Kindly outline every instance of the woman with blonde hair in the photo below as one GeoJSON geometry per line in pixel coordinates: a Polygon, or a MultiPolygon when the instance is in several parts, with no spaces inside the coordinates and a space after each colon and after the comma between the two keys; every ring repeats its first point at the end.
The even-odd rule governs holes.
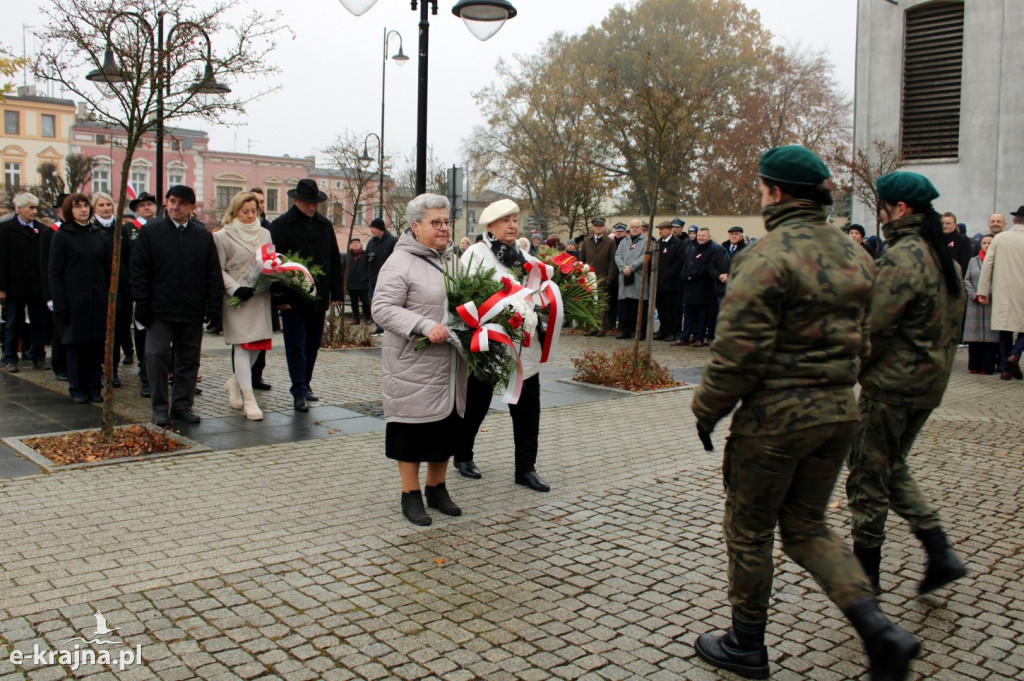
{"type": "Polygon", "coordinates": [[[269,231],[261,226],[257,198],[252,192],[240,192],[234,196],[222,220],[223,228],[213,234],[221,266],[225,292],[222,309],[222,322],[225,343],[232,346],[233,374],[225,384],[231,408],[244,410],[247,420],[262,420],[263,416],[254,396],[251,378],[251,368],[261,350],[270,350],[272,336],[270,291],[255,292],[248,278],[259,251],[263,245],[272,243],[269,231]],[[233,297],[239,298],[243,303],[235,309],[227,303],[233,297]]]}
{"type": "MultiPolygon", "coordinates": [[[[120,231],[121,242],[120,259],[120,272],[116,305],[115,324],[115,350],[113,362],[113,384],[115,388],[122,387],[118,374],[119,354],[124,353],[124,364],[132,364],[134,360],[131,325],[130,264],[130,230],[123,227],[120,231]]],[[[92,194],[91,198],[94,212],[93,221],[113,240],[118,230],[114,230],[113,226],[115,218],[115,202],[110,194],[100,191],[92,194]]]]}

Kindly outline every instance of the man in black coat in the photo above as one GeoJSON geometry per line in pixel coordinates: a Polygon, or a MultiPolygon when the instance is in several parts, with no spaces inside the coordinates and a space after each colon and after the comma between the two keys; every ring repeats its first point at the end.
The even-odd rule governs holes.
{"type": "Polygon", "coordinates": [[[615,327],[615,311],[612,306],[612,287],[614,283],[614,295],[617,296],[617,288],[618,272],[615,262],[615,254],[618,243],[612,236],[606,234],[606,219],[602,217],[594,217],[591,222],[593,233],[588,236],[584,237],[579,246],[579,259],[592,267],[596,275],[601,278],[601,287],[609,299],[609,306],[604,315],[600,329],[590,329],[586,335],[602,337],[606,335],[609,329],[615,327]]]}
{"type": "Polygon", "coordinates": [[[212,233],[192,217],[196,200],[193,188],[175,184],[167,192],[166,216],[147,222],[134,241],[131,258],[131,289],[135,304],[135,320],[147,329],[145,357],[150,384],[153,422],[160,426],[167,426],[173,419],[196,424],[201,420],[192,410],[199,365],[204,323],[218,320],[220,314],[224,292],[221,268],[212,233]],[[169,401],[166,377],[173,366],[172,394],[169,401]]]}
{"type": "MultiPolygon", "coordinates": [[[[365,248],[369,266],[370,285],[369,292],[371,303],[379,272],[384,263],[390,256],[397,242],[397,238],[388,231],[384,220],[378,217],[371,220],[370,229],[372,236],[365,248]]],[[[383,330],[378,324],[375,329],[375,334],[382,334],[383,330]]]]}
{"type": "Polygon", "coordinates": [[[295,188],[287,193],[294,203],[287,212],[272,222],[270,229],[272,239],[278,253],[283,257],[292,252],[324,271],[322,275],[315,277],[316,298],[310,301],[297,292],[284,288],[273,292],[274,303],[282,312],[282,329],[295,411],[308,411],[308,402],[318,400],[309,387],[322,337],[328,305],[341,303],[343,296],[343,267],[335,233],[331,222],[317,212],[318,204],[327,200],[327,195],[319,190],[313,179],[301,179],[295,188]]]}
{"type": "Polygon", "coordinates": [[[360,308],[360,302],[362,306],[362,315],[366,320],[370,320],[370,264],[359,238],[353,236],[350,240],[344,264],[346,272],[346,282],[355,324],[361,323],[360,308]]]}
{"type": "Polygon", "coordinates": [[[721,302],[724,296],[728,279],[728,272],[734,257],[740,253],[747,244],[745,240],[743,226],[733,226],[728,229],[728,239],[721,244],[725,259],[725,271],[719,275],[715,288],[716,294],[709,316],[708,326],[709,332],[708,343],[714,340],[718,313],[721,302]]]}
{"type": "Polygon", "coordinates": [[[7,310],[3,347],[3,360],[9,372],[18,371],[18,343],[21,338],[22,325],[28,320],[31,340],[30,357],[36,369],[45,369],[46,319],[48,315],[40,265],[40,235],[47,227],[36,219],[39,201],[33,194],[21,193],[14,196],[15,215],[0,222],[0,303],[5,303],[7,310]]]}
{"type": "Polygon", "coordinates": [[[726,258],[722,247],[712,241],[709,227],[699,227],[695,244],[691,247],[687,254],[681,277],[683,282],[684,322],[679,338],[670,345],[701,347],[705,345],[708,331],[709,314],[715,298],[715,286],[721,274],[727,271],[726,258]],[[691,335],[694,340],[690,342],[691,335]]]}
{"type": "Polygon", "coordinates": [[[962,276],[966,274],[968,266],[973,255],[973,249],[970,239],[960,232],[955,214],[946,211],[942,216],[942,230],[953,260],[960,265],[962,276]]]}
{"type": "Polygon", "coordinates": [[[682,317],[681,298],[682,283],[681,278],[682,268],[685,261],[686,246],[672,234],[673,224],[667,221],[658,224],[659,238],[656,247],[659,252],[656,303],[660,324],[658,333],[653,336],[655,340],[675,340],[681,330],[682,317]]]}
{"type": "MultiPolygon", "coordinates": [[[[134,199],[129,202],[129,209],[135,213],[135,217],[127,218],[122,228],[122,264],[126,261],[129,265],[129,272],[119,274],[120,277],[130,277],[130,265],[133,246],[144,225],[156,217],[157,207],[156,197],[148,192],[142,192],[134,199]]],[[[140,381],[140,396],[147,398],[151,398],[151,391],[146,359],[146,327],[141,323],[134,319],[131,324],[139,369],[138,374],[140,381]]]]}

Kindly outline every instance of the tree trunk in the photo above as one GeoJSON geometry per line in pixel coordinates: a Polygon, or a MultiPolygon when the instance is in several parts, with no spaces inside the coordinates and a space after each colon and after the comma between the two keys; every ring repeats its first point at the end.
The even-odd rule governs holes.
{"type": "MultiPolygon", "coordinates": [[[[121,178],[117,203],[117,209],[112,229],[113,242],[110,284],[108,289],[107,312],[104,346],[103,372],[104,376],[103,394],[104,398],[101,419],[101,431],[104,439],[113,440],[115,421],[113,379],[113,357],[116,340],[115,327],[117,308],[117,297],[121,272],[122,231],[127,184],[135,145],[130,142],[125,151],[125,159],[122,165],[121,178]]],[[[137,356],[139,362],[144,361],[144,357],[137,356]]]]}

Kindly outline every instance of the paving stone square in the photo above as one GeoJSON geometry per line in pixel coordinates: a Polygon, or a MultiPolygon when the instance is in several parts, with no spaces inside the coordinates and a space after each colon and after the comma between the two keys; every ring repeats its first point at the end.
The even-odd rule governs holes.
{"type": "MultiPolygon", "coordinates": [[[[275,389],[258,397],[268,415],[265,429],[228,408],[221,389],[230,367],[215,338],[207,338],[196,410],[205,419],[199,432],[221,448],[184,457],[0,478],[0,679],[105,679],[734,679],[698,660],[691,645],[697,634],[728,627],[720,465],[727,423],[715,431],[716,452],[704,452],[693,429],[689,390],[624,397],[556,382],[572,374],[568,358],[590,347],[610,351],[623,342],[565,335],[560,354],[542,374],[549,388],[542,416],[538,468],[553,490],[542,495],[513,484],[510,417],[493,410],[477,440],[482,481],[449,476],[450,493],[465,513],[456,519],[435,514],[432,527],[413,527],[400,514],[397,470],[383,455],[383,423],[373,410],[379,396],[379,352],[323,351],[313,383],[321,405],[302,416],[292,413],[282,354],[271,352],[265,376],[275,389]],[[117,643],[91,645],[115,653],[112,665],[53,665],[32,661],[33,646],[57,651],[91,637],[100,611],[117,643]],[[142,662],[119,668],[116,654],[142,647],[142,662]],[[14,650],[27,655],[24,664],[11,664],[14,650]]],[[[1020,421],[1024,383],[968,374],[963,349],[946,396],[918,439],[911,462],[917,479],[936,504],[970,576],[928,597],[915,595],[925,556],[903,522],[892,517],[883,556],[881,609],[921,639],[924,651],[912,668],[911,679],[1024,679],[1024,433],[1020,421]]],[[[776,548],[776,576],[767,638],[773,679],[866,679],[865,656],[851,627],[810,578],[776,548]]],[[[675,371],[698,377],[708,350],[660,345],[654,356],[675,371]]],[[[149,417],[132,371],[123,368],[117,412],[125,422],[149,417]]],[[[62,391],[49,372],[21,372],[17,390],[62,391]]],[[[828,521],[846,538],[848,515],[841,487],[828,521]]]]}

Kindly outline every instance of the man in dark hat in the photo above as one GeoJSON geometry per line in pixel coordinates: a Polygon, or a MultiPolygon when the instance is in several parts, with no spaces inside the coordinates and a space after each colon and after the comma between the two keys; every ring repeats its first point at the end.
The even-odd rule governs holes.
{"type": "MultiPolygon", "coordinates": [[[[380,216],[371,221],[370,226],[371,238],[368,242],[365,249],[369,265],[370,287],[369,292],[371,303],[379,272],[384,263],[390,256],[397,242],[397,238],[388,231],[385,221],[380,216]]],[[[383,329],[377,324],[373,335],[379,335],[383,333],[383,329]]]]}
{"type": "MultiPolygon", "coordinates": [[[[614,260],[617,242],[613,238],[606,234],[606,221],[604,217],[596,217],[591,220],[592,234],[584,238],[580,245],[580,260],[593,268],[596,275],[602,279],[601,287],[606,294],[610,296],[609,289],[610,285],[613,280],[617,281],[618,272],[614,260]]],[[[591,329],[587,331],[587,336],[605,336],[608,330],[614,326],[614,317],[611,313],[611,304],[605,312],[600,329],[591,329]]]]}
{"type": "Polygon", "coordinates": [[[291,289],[283,289],[273,294],[274,303],[282,312],[282,327],[294,409],[301,412],[308,411],[308,402],[318,400],[310,386],[317,355],[322,339],[328,305],[343,304],[343,271],[340,252],[333,226],[330,221],[318,213],[318,205],[328,199],[327,195],[319,190],[314,180],[307,178],[299,181],[296,187],[286,193],[293,203],[289,210],[271,223],[270,233],[277,252],[283,256],[289,253],[295,253],[311,265],[320,267],[323,273],[315,277],[316,297],[311,301],[291,289]]]}
{"type": "Polygon", "coordinates": [[[660,323],[658,331],[654,336],[655,340],[674,340],[681,330],[682,314],[681,290],[682,286],[681,277],[682,268],[686,257],[686,244],[672,234],[672,223],[665,221],[657,225],[659,236],[656,247],[658,251],[658,262],[656,306],[660,323]]]}
{"type": "MultiPolygon", "coordinates": [[[[157,202],[156,197],[145,191],[129,202],[129,208],[135,215],[131,218],[126,219],[122,229],[122,248],[128,247],[122,261],[130,263],[132,247],[142,228],[147,222],[155,218],[157,209],[157,202]]],[[[148,378],[147,362],[145,358],[147,333],[145,326],[133,319],[132,327],[133,337],[138,363],[138,375],[140,379],[140,396],[147,398],[151,398],[151,390],[148,378]]]]}
{"type": "Polygon", "coordinates": [[[193,218],[196,202],[195,190],[185,185],[173,185],[167,192],[166,217],[150,220],[134,240],[130,265],[131,292],[135,303],[135,320],[147,329],[145,357],[148,376],[153,379],[150,385],[153,422],[159,426],[166,426],[174,420],[197,424],[201,419],[192,410],[199,367],[204,322],[219,320],[224,290],[220,263],[211,232],[193,218]],[[163,378],[173,371],[170,399],[167,383],[163,378]]]}
{"type": "Polygon", "coordinates": [[[861,333],[871,295],[874,263],[864,251],[825,219],[832,197],[824,182],[830,175],[823,162],[806,147],[791,145],[766,151],[758,167],[762,212],[768,233],[734,261],[719,318],[719,337],[692,401],[699,436],[706,450],[712,450],[711,429],[733,411],[724,459],[725,507],[723,526],[727,546],[729,593],[733,627],[722,635],[702,634],[696,641],[697,654],[706,662],[749,678],[768,678],[770,670],[764,639],[772,587],[775,527],[779,527],[784,553],[811,572],[831,600],[844,612],[864,641],[873,678],[901,680],[921,647],[914,637],[887,620],[876,603],[870,583],[856,559],[826,523],[826,508],[857,428],[857,409],[853,387],[870,342],[861,333]]]}

